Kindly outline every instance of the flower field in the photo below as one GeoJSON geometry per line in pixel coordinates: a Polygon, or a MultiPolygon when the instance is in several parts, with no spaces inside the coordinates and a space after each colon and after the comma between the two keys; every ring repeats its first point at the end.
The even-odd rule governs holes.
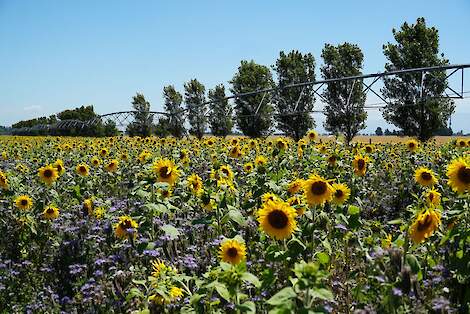
{"type": "Polygon", "coordinates": [[[287,138],[252,139],[239,137],[219,138],[130,138],[0,137],[0,313],[9,313],[289,313],[468,313],[470,301],[470,241],[469,218],[470,162],[467,155],[470,142],[464,139],[422,143],[412,140],[394,143],[356,143],[349,147],[337,141],[321,141],[313,130],[297,143],[287,138]]]}

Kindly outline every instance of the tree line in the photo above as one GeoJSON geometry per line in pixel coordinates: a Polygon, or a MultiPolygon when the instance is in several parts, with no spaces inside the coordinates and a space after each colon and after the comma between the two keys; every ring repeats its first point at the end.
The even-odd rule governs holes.
{"type": "Polygon", "coordinates": [[[83,128],[77,127],[72,127],[64,129],[54,127],[55,124],[61,121],[71,120],[82,121],[88,121],[99,117],[94,111],[93,106],[82,106],[74,109],[68,109],[48,117],[42,117],[20,121],[12,125],[11,131],[13,135],[46,135],[69,136],[92,136],[96,137],[113,136],[120,134],[114,122],[110,120],[103,122],[100,118],[96,122],[83,128]],[[50,126],[46,128],[33,128],[36,126],[41,126],[50,126]]]}
{"type": "MultiPolygon", "coordinates": [[[[165,115],[155,121],[150,109],[150,104],[140,92],[133,97],[134,119],[125,132],[131,136],[146,136],[153,135],[182,137],[188,133],[200,138],[210,129],[212,135],[225,136],[231,133],[234,126],[248,137],[262,137],[271,134],[276,128],[297,140],[316,125],[311,115],[317,95],[326,104],[323,110],[326,116],[323,127],[332,134],[342,134],[348,143],[366,126],[367,113],[365,109],[366,93],[362,80],[341,81],[328,84],[322,94],[318,95],[312,84],[294,88],[283,88],[288,85],[316,80],[318,71],[322,80],[363,75],[364,55],[358,44],[345,42],[337,45],[325,44],[321,54],[323,65],[317,70],[315,57],[310,53],[302,53],[296,50],[288,52],[281,51],[274,65],[269,67],[252,61],[242,60],[236,72],[230,81],[229,91],[233,94],[241,94],[266,89],[275,89],[270,93],[259,93],[234,98],[232,107],[227,98],[225,86],[220,84],[206,91],[206,87],[196,79],[192,79],[184,84],[184,90],[182,94],[172,85],[164,86],[163,93],[165,115]]],[[[442,97],[447,85],[446,71],[433,71],[422,77],[421,73],[405,73],[383,78],[384,85],[380,92],[388,100],[383,111],[384,119],[398,128],[400,134],[416,137],[423,141],[432,137],[436,132],[447,128],[447,123],[456,106],[453,101],[442,97]]],[[[386,60],[385,71],[445,65],[450,63],[440,51],[438,30],[434,27],[428,27],[424,18],[418,18],[415,24],[403,23],[399,30],[392,29],[394,40],[383,45],[383,52],[386,60]]],[[[76,116],[83,118],[90,109],[83,109],[62,112],[56,118],[76,116]]],[[[37,118],[15,124],[26,125],[38,123],[37,118]]],[[[56,117],[40,118],[50,121],[56,117]]]]}
{"type": "MultiPolygon", "coordinates": [[[[235,98],[233,108],[229,105],[223,83],[206,92],[205,86],[195,78],[184,84],[184,94],[177,92],[172,84],[163,89],[164,107],[167,116],[159,119],[155,126],[138,128],[151,120],[144,113],[150,106],[141,93],[134,97],[133,107],[137,111],[134,124],[128,127],[128,134],[146,136],[155,133],[162,136],[169,135],[180,137],[188,133],[200,138],[208,127],[214,135],[228,135],[235,125],[245,136],[262,137],[271,133],[276,128],[297,140],[316,125],[311,115],[316,99],[314,85],[294,88],[283,88],[292,84],[316,80],[316,61],[312,54],[293,50],[289,52],[281,51],[274,65],[268,67],[251,61],[243,60],[230,82],[230,93],[241,94],[259,90],[276,88],[272,95],[262,93],[235,98]],[[187,115],[189,127],[187,131],[183,112],[187,115]]],[[[453,100],[442,98],[447,85],[446,71],[435,71],[426,74],[423,79],[420,73],[406,73],[384,78],[384,86],[380,91],[388,101],[384,108],[383,115],[386,121],[396,126],[402,135],[414,136],[423,141],[447,129],[447,122],[455,108],[453,100]],[[426,87],[421,90],[422,83],[426,87]]],[[[392,30],[395,42],[383,45],[383,53],[387,60],[385,67],[386,71],[445,65],[450,63],[439,50],[439,37],[437,28],[427,26],[424,18],[418,18],[415,24],[404,23],[399,30],[392,30]]],[[[367,114],[365,110],[366,92],[361,79],[329,83],[320,96],[325,105],[324,110],[326,117],[323,127],[332,134],[342,134],[348,143],[366,126],[367,114]]],[[[323,63],[319,70],[322,79],[363,75],[364,54],[357,44],[347,42],[339,45],[325,44],[321,54],[323,63]]]]}

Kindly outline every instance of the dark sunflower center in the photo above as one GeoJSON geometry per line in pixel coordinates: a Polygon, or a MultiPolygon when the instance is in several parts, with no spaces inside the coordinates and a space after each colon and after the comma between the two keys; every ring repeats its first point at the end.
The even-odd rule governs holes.
{"type": "Polygon", "coordinates": [[[168,196],[169,195],[169,191],[165,190],[164,190],[162,194],[164,197],[168,196]]]}
{"type": "Polygon", "coordinates": [[[465,146],[466,143],[463,141],[461,141],[460,144],[461,146],[465,146]]]}
{"type": "Polygon", "coordinates": [[[430,201],[433,201],[434,197],[434,193],[430,193],[428,197],[430,201]]]}
{"type": "Polygon", "coordinates": [[[409,143],[409,145],[408,145],[410,149],[412,149],[416,146],[415,145],[414,143],[409,143]]]}
{"type": "Polygon", "coordinates": [[[432,179],[432,175],[428,172],[424,172],[421,174],[421,178],[426,181],[430,181],[432,179]]]}
{"type": "Polygon", "coordinates": [[[28,203],[29,202],[25,199],[23,199],[22,201],[21,199],[21,204],[22,206],[26,206],[28,203]]]}
{"type": "Polygon", "coordinates": [[[358,170],[361,170],[365,168],[365,160],[363,159],[359,159],[357,162],[358,170]]]}
{"type": "Polygon", "coordinates": [[[232,247],[227,250],[227,255],[232,258],[235,258],[238,254],[238,252],[236,248],[232,247]]]}
{"type": "Polygon", "coordinates": [[[345,193],[341,190],[339,189],[335,191],[335,197],[337,198],[341,198],[344,194],[345,193]]]}
{"type": "Polygon", "coordinates": [[[52,170],[48,169],[47,168],[44,172],[44,177],[49,178],[51,178],[53,174],[52,170]]]}
{"type": "Polygon", "coordinates": [[[372,148],[370,147],[366,147],[366,151],[369,153],[373,152],[372,151],[372,148]]]}
{"type": "Polygon", "coordinates": [[[470,168],[465,167],[461,167],[458,171],[457,175],[459,180],[464,183],[466,184],[470,184],[470,168]]]}
{"type": "Polygon", "coordinates": [[[327,188],[327,186],[326,182],[320,181],[316,181],[318,182],[314,182],[311,187],[311,190],[314,195],[322,195],[326,192],[327,188]]]}
{"type": "Polygon", "coordinates": [[[428,229],[432,222],[432,219],[430,215],[428,214],[424,220],[419,222],[417,228],[418,231],[421,232],[428,229]]]}
{"type": "Polygon", "coordinates": [[[132,228],[132,226],[131,221],[127,220],[125,220],[125,221],[121,223],[122,228],[124,229],[128,229],[132,228]]]}
{"type": "Polygon", "coordinates": [[[52,208],[48,208],[47,211],[48,214],[50,214],[54,213],[54,209],[52,208]]]}
{"type": "Polygon", "coordinates": [[[167,166],[162,167],[159,171],[159,173],[160,177],[165,178],[171,177],[170,176],[171,172],[169,172],[169,170],[167,166]]]}
{"type": "Polygon", "coordinates": [[[86,171],[86,167],[82,166],[80,166],[79,170],[81,173],[85,173],[86,171]]]}
{"type": "Polygon", "coordinates": [[[62,167],[59,163],[56,167],[59,172],[63,171],[62,170],[62,167]]]}
{"type": "Polygon", "coordinates": [[[224,168],[221,170],[224,175],[228,176],[229,174],[229,173],[228,169],[224,168]]]}
{"type": "Polygon", "coordinates": [[[286,227],[288,223],[288,218],[286,214],[283,211],[279,210],[275,210],[268,214],[268,221],[271,226],[277,229],[282,229],[286,227]]]}
{"type": "Polygon", "coordinates": [[[329,162],[332,163],[336,162],[336,157],[334,156],[330,156],[329,158],[329,162]]]}

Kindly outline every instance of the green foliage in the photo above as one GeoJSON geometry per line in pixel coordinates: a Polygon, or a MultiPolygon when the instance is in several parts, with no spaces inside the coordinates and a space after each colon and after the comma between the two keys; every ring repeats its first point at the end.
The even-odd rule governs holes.
{"type": "Polygon", "coordinates": [[[209,90],[208,95],[209,100],[213,103],[209,104],[210,110],[209,125],[211,129],[212,134],[218,136],[225,136],[231,133],[233,126],[232,112],[232,108],[229,103],[227,99],[225,99],[225,88],[223,84],[219,84],[213,89],[209,90]]]}
{"type": "Polygon", "coordinates": [[[283,89],[284,86],[296,83],[311,81],[315,81],[315,59],[311,53],[303,54],[298,51],[293,50],[287,54],[281,50],[278,60],[273,68],[277,74],[279,91],[275,102],[278,115],[276,117],[278,124],[278,128],[290,136],[297,140],[304,136],[308,130],[314,128],[314,122],[310,114],[313,109],[315,100],[314,93],[314,85],[306,86],[302,88],[295,88],[283,89]]]}
{"type": "MultiPolygon", "coordinates": [[[[365,121],[367,117],[364,107],[366,96],[363,90],[362,81],[358,80],[354,81],[348,81],[329,83],[323,95],[327,102],[325,106],[326,116],[326,120],[324,124],[325,129],[331,132],[344,134],[346,142],[349,143],[358,132],[365,128],[365,121]]],[[[324,79],[330,79],[351,76],[361,75],[364,57],[362,51],[356,44],[345,43],[337,46],[326,44],[322,52],[322,57],[324,60],[324,64],[321,69],[322,75],[324,79]]]]}
{"type": "Polygon", "coordinates": [[[146,137],[150,136],[153,132],[154,127],[153,122],[153,114],[150,114],[150,104],[145,98],[143,94],[137,93],[133,98],[132,104],[135,111],[134,113],[134,121],[127,126],[126,133],[132,136],[137,136],[146,137]]]}
{"type": "Polygon", "coordinates": [[[170,133],[172,135],[179,138],[185,135],[186,130],[184,126],[183,110],[182,105],[183,98],[181,94],[175,90],[174,85],[164,87],[163,97],[164,95],[164,106],[165,110],[169,116],[168,126],[169,126],[168,130],[170,133]]]}
{"type": "Polygon", "coordinates": [[[205,89],[204,85],[200,83],[197,79],[192,79],[184,85],[185,91],[185,102],[187,107],[188,113],[188,118],[190,126],[189,133],[195,136],[200,139],[204,134],[206,128],[207,120],[206,116],[207,106],[203,103],[205,103],[205,89]]]}
{"type": "MultiPolygon", "coordinates": [[[[384,116],[387,121],[402,129],[405,135],[416,136],[423,141],[427,140],[439,129],[447,126],[447,122],[455,108],[454,102],[449,99],[438,98],[444,94],[447,84],[446,71],[434,71],[422,77],[421,73],[405,74],[384,78],[385,86],[382,90],[383,95],[390,100],[384,111],[384,116]],[[423,89],[421,94],[422,82],[423,89]]],[[[449,61],[439,54],[439,37],[437,28],[427,26],[424,18],[418,18],[415,24],[410,25],[405,22],[399,31],[392,30],[396,43],[388,43],[383,46],[384,54],[388,61],[385,65],[387,71],[422,67],[446,65],[449,61]]]]}
{"type": "MultiPolygon", "coordinates": [[[[242,131],[244,135],[252,137],[258,137],[268,135],[272,126],[272,115],[273,109],[269,101],[269,97],[263,97],[263,94],[243,97],[235,99],[235,110],[237,127],[242,131]]],[[[230,82],[232,86],[231,90],[233,94],[245,93],[268,88],[272,88],[274,84],[271,73],[268,67],[258,64],[253,61],[247,61],[243,60],[236,73],[230,82]]]]}

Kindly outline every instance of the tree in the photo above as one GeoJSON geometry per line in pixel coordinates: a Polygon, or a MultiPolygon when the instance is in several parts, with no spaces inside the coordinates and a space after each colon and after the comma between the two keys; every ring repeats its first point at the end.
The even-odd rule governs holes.
{"type": "Polygon", "coordinates": [[[155,134],[159,137],[165,137],[170,135],[171,134],[169,130],[170,130],[170,119],[167,117],[159,117],[157,122],[155,126],[155,134]]]}
{"type": "Polygon", "coordinates": [[[151,135],[153,130],[153,114],[150,113],[150,104],[145,98],[143,94],[137,93],[133,98],[132,104],[135,111],[133,114],[134,116],[134,121],[127,126],[126,132],[131,136],[136,136],[147,137],[151,135]]]}
{"type": "Polygon", "coordinates": [[[376,131],[375,132],[376,135],[379,136],[383,136],[383,131],[381,127],[377,127],[376,131]]]}
{"type": "Polygon", "coordinates": [[[209,105],[210,111],[209,123],[211,130],[212,134],[218,136],[225,136],[229,134],[232,130],[233,124],[232,113],[232,109],[225,94],[225,88],[223,84],[219,84],[213,89],[208,91],[208,97],[211,102],[209,105]]]}
{"type": "MultiPolygon", "coordinates": [[[[269,102],[269,98],[262,94],[246,96],[235,99],[235,110],[237,127],[246,135],[252,137],[259,137],[269,134],[272,124],[272,115],[273,109],[269,102]]],[[[243,60],[232,80],[230,82],[232,85],[231,92],[235,94],[251,92],[253,91],[272,88],[274,84],[271,73],[268,67],[257,64],[253,61],[247,61],[243,60]]]]}
{"type": "MultiPolygon", "coordinates": [[[[366,96],[363,89],[361,80],[349,80],[345,81],[329,83],[323,95],[327,102],[324,109],[326,112],[326,120],[324,124],[325,129],[333,133],[343,133],[348,144],[359,131],[365,128],[365,121],[367,117],[364,107],[366,96]]],[[[322,52],[322,57],[324,60],[324,64],[321,69],[322,75],[324,79],[330,79],[342,77],[362,75],[363,60],[364,56],[361,50],[357,45],[349,43],[345,43],[337,46],[326,44],[322,52]]]]}
{"type": "Polygon", "coordinates": [[[185,94],[185,100],[186,106],[188,113],[188,118],[190,126],[189,133],[195,136],[200,139],[203,137],[206,128],[207,122],[206,114],[207,108],[205,104],[205,89],[204,85],[200,83],[197,79],[193,79],[184,84],[185,94]]]}
{"type": "MultiPolygon", "coordinates": [[[[447,84],[446,71],[435,71],[427,73],[398,74],[394,77],[384,77],[384,87],[381,93],[390,100],[384,109],[384,118],[402,130],[405,135],[416,136],[422,141],[428,140],[436,130],[447,126],[447,122],[455,108],[454,102],[449,99],[439,98],[444,94],[447,84]]],[[[437,28],[426,26],[425,18],[418,18],[416,24],[409,25],[405,22],[399,31],[393,30],[393,34],[396,44],[388,43],[383,46],[384,54],[388,61],[385,66],[386,71],[433,66],[437,66],[449,64],[449,60],[445,59],[443,54],[439,55],[439,37],[437,28]]]]}
{"type": "Polygon", "coordinates": [[[179,138],[183,136],[186,131],[184,125],[184,111],[182,105],[183,98],[181,94],[175,90],[174,86],[170,85],[165,87],[163,93],[164,99],[164,106],[165,110],[168,115],[168,131],[174,136],[179,138]]]}
{"type": "Polygon", "coordinates": [[[298,51],[293,50],[287,54],[281,51],[278,59],[273,69],[277,74],[278,81],[277,86],[279,88],[275,103],[277,111],[277,116],[278,128],[296,140],[298,140],[305,135],[308,130],[314,127],[314,122],[310,114],[313,108],[315,100],[313,85],[307,86],[300,88],[292,88],[284,89],[285,85],[315,80],[315,60],[312,54],[310,53],[304,55],[298,51]]]}

